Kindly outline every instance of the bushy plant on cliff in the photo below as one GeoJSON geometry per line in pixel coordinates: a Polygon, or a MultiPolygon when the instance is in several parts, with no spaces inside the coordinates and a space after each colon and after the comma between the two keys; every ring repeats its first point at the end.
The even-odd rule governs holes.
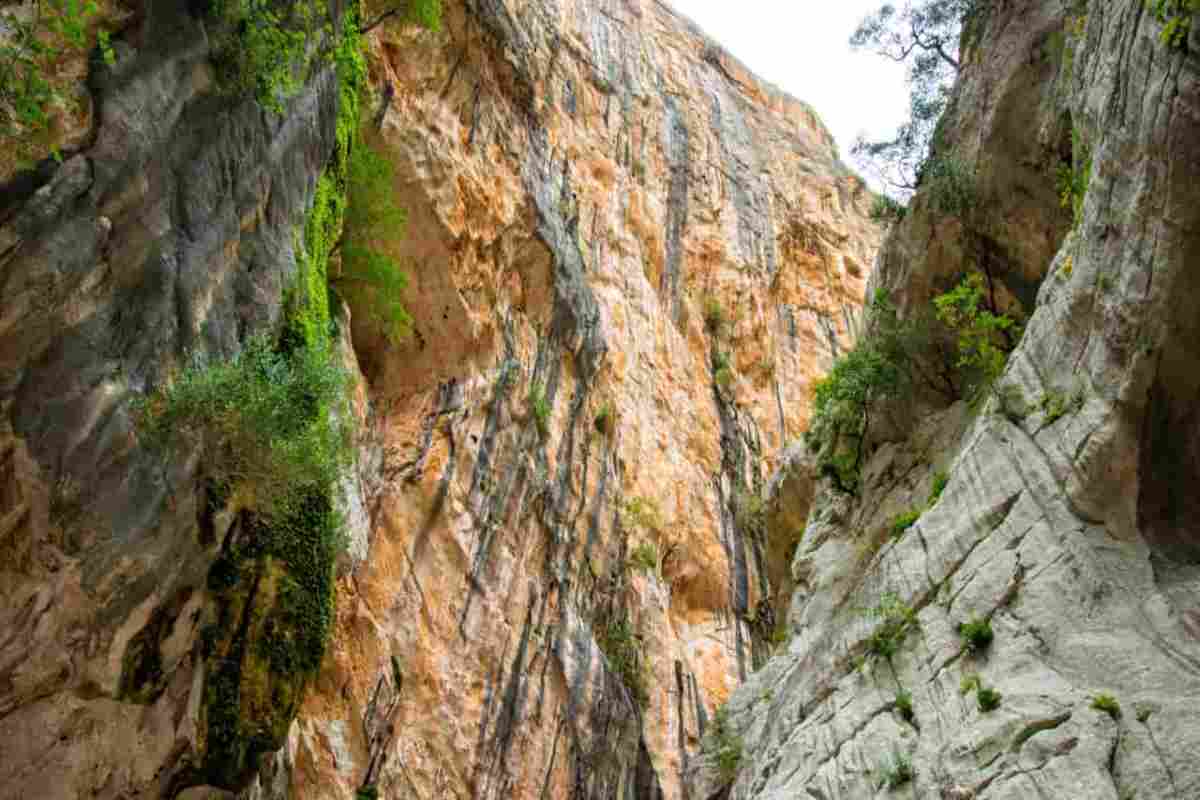
{"type": "Polygon", "coordinates": [[[1003,370],[1007,360],[1010,334],[1015,324],[1013,319],[990,309],[986,301],[984,279],[979,273],[971,273],[955,289],[933,298],[938,320],[945,324],[956,336],[957,354],[955,366],[964,373],[965,384],[971,387],[972,396],[977,399],[990,389],[1003,370]]]}
{"type": "Polygon", "coordinates": [[[1083,202],[1089,185],[1092,162],[1090,148],[1078,129],[1072,129],[1072,162],[1060,164],[1057,171],[1058,190],[1062,207],[1072,211],[1075,228],[1082,222],[1083,202]]]}
{"type": "Polygon", "coordinates": [[[397,260],[386,252],[404,237],[407,215],[395,202],[394,171],[392,164],[363,141],[359,141],[350,154],[347,175],[347,209],[340,270],[330,278],[335,290],[383,336],[396,344],[411,333],[412,320],[403,302],[403,294],[408,285],[407,275],[397,260]]]}
{"type": "Polygon", "coordinates": [[[974,208],[976,203],[976,193],[974,176],[966,164],[955,156],[938,156],[925,163],[920,170],[920,183],[925,188],[931,209],[938,213],[961,218],[974,208]]]}
{"type": "Polygon", "coordinates": [[[152,445],[178,444],[198,450],[209,479],[226,486],[261,513],[274,514],[283,511],[313,487],[333,483],[351,459],[349,413],[341,408],[348,377],[326,351],[304,349],[286,358],[267,337],[256,337],[235,357],[225,362],[196,361],[171,383],[150,394],[138,407],[142,433],[152,445]],[[316,413],[330,408],[336,413],[316,413]]]}
{"type": "Polygon", "coordinates": [[[887,593],[881,597],[879,604],[866,613],[877,621],[876,627],[867,640],[867,650],[871,655],[885,659],[891,659],[899,649],[910,630],[916,627],[917,622],[915,610],[901,601],[893,593],[887,593]]]}
{"type": "Polygon", "coordinates": [[[1163,43],[1173,49],[1186,50],[1194,15],[1200,11],[1200,0],[1146,0],[1146,4],[1155,18],[1165,26],[1159,36],[1163,43]]]}
{"type": "Polygon", "coordinates": [[[647,705],[649,699],[648,682],[645,674],[646,670],[640,637],[635,632],[628,618],[620,618],[602,626],[598,632],[597,643],[606,658],[610,670],[617,676],[630,692],[635,702],[641,706],[647,705]]]}
{"type": "Polygon", "coordinates": [[[907,384],[911,373],[909,366],[912,345],[910,327],[901,323],[885,293],[880,292],[872,299],[871,310],[872,327],[856,344],[854,348],[836,361],[827,376],[815,384],[813,396],[813,416],[806,438],[810,447],[820,454],[820,466],[823,473],[833,478],[838,487],[846,491],[855,491],[863,456],[862,445],[870,427],[872,407],[877,401],[899,395],[907,384]]]}
{"type": "Polygon", "coordinates": [[[394,21],[418,25],[428,30],[436,32],[441,30],[442,22],[442,0],[401,0],[397,2],[393,1],[381,4],[382,6],[369,21],[362,26],[362,33],[369,31],[385,22],[394,21]]]}
{"type": "Polygon", "coordinates": [[[60,76],[56,68],[66,57],[81,53],[96,44],[101,58],[110,65],[116,61],[107,31],[95,30],[94,21],[100,11],[95,0],[38,0],[31,8],[20,9],[14,4],[0,15],[0,141],[20,160],[34,157],[38,142],[49,137],[50,111],[53,105],[70,103],[64,92],[71,78],[60,76]]]}
{"type": "Polygon", "coordinates": [[[735,731],[729,719],[728,711],[725,706],[721,706],[716,711],[709,729],[705,735],[702,746],[703,750],[712,760],[721,778],[726,782],[732,782],[736,777],[741,763],[743,752],[743,740],[735,731]]]}
{"type": "Polygon", "coordinates": [[[885,194],[875,195],[869,215],[873,221],[883,224],[890,224],[902,220],[906,215],[908,209],[905,205],[885,194]]]}

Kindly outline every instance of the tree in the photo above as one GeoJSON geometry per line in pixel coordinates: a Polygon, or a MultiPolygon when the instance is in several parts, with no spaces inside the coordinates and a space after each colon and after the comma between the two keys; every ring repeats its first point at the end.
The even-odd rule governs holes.
{"type": "Polygon", "coordinates": [[[850,151],[862,168],[877,177],[896,194],[906,198],[915,189],[920,180],[923,165],[929,152],[938,121],[947,107],[950,89],[960,68],[960,39],[964,30],[978,15],[986,0],[906,0],[901,7],[888,2],[861,22],[849,40],[852,48],[870,50],[889,59],[906,64],[910,96],[909,118],[890,139],[870,140],[860,136],[850,151]]]}

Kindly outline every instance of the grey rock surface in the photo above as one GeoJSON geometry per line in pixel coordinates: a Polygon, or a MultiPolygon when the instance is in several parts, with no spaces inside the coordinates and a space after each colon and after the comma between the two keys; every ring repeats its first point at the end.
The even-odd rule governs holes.
{"type": "MultiPolygon", "coordinates": [[[[1009,191],[997,179],[1036,181],[1026,156],[1037,135],[1016,141],[1010,109],[1020,108],[1026,132],[1050,130],[1067,114],[1091,144],[1094,165],[1078,229],[1055,242],[1052,261],[1043,246],[1011,249],[1000,281],[1038,283],[1036,306],[997,390],[982,408],[929,409],[905,438],[880,444],[867,465],[860,499],[819,486],[793,568],[797,578],[790,644],[735,692],[728,706],[746,747],[731,798],[1070,798],[1080,800],[1200,797],[1200,545],[1195,510],[1198,436],[1200,249],[1200,64],[1195,53],[1169,50],[1158,39],[1159,26],[1139,0],[1087,4],[1071,67],[1043,65],[1042,45],[1071,11],[1057,3],[1031,0],[995,5],[974,61],[964,69],[957,91],[958,130],[981,165],[977,174],[984,199],[1009,191]],[[891,659],[871,655],[867,642],[883,622],[875,610],[890,594],[914,610],[917,620],[891,659]],[[923,504],[938,468],[951,475],[941,498],[898,540],[887,530],[896,513],[923,504]],[[995,640],[977,653],[966,646],[957,626],[971,619],[989,619],[995,640]],[[984,712],[970,677],[1001,694],[998,708],[984,712]],[[887,779],[900,760],[911,762],[912,779],[889,789],[887,779]],[[912,720],[897,705],[901,691],[911,693],[912,720]],[[1064,413],[1048,413],[1055,396],[1066,401],[1064,413]]],[[[923,249],[920,236],[936,228],[919,194],[913,217],[887,240],[874,281],[916,305],[926,300],[949,259],[940,243],[923,249]]],[[[692,797],[722,797],[723,783],[711,768],[695,773],[692,797]]],[[[1022,228],[985,199],[982,213],[998,217],[1003,237],[1020,240],[1022,228]]],[[[1044,172],[1029,197],[1047,196],[1054,179],[1044,172]]]]}

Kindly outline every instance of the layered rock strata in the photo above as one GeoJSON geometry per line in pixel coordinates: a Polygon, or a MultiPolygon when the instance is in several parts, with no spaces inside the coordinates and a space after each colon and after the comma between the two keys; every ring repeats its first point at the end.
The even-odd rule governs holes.
{"type": "Polygon", "coordinates": [[[1200,795],[1200,731],[1194,711],[1200,691],[1200,559],[1194,521],[1195,452],[1197,259],[1200,255],[1200,34],[1195,27],[1182,47],[1163,44],[1160,23],[1139,0],[1064,4],[1027,0],[994,5],[964,63],[939,150],[962,158],[975,178],[978,207],[954,220],[937,214],[926,186],[885,243],[873,281],[910,309],[918,309],[970,265],[986,273],[1000,306],[1032,313],[993,395],[975,407],[927,403],[878,441],[864,469],[860,497],[847,496],[814,477],[810,455],[794,452],[792,471],[775,482],[779,519],[807,515],[807,532],[791,566],[798,588],[789,615],[791,643],[732,694],[730,723],[744,738],[744,753],[736,779],[727,781],[710,768],[697,771],[690,796],[865,798],[1186,798],[1200,795]],[[1078,219],[1058,206],[1056,167],[1085,165],[1089,179],[1078,219]],[[893,519],[912,507],[923,513],[902,536],[893,535],[893,519]],[[940,499],[926,509],[936,474],[949,475],[940,499]],[[989,621],[991,643],[962,625],[989,621]],[[916,613],[899,638],[884,627],[916,613]],[[878,635],[897,645],[889,658],[878,635]]]}

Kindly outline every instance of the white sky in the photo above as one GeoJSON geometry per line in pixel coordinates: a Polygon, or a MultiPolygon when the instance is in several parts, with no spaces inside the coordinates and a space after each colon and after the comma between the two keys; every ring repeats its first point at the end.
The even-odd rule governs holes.
{"type": "Polygon", "coordinates": [[[847,41],[859,21],[880,6],[884,0],[668,0],[676,10],[687,16],[759,76],[813,106],[837,140],[844,161],[853,168],[848,152],[858,132],[866,132],[870,138],[882,138],[893,133],[906,114],[908,99],[903,67],[867,51],[851,51],[847,41]]]}

